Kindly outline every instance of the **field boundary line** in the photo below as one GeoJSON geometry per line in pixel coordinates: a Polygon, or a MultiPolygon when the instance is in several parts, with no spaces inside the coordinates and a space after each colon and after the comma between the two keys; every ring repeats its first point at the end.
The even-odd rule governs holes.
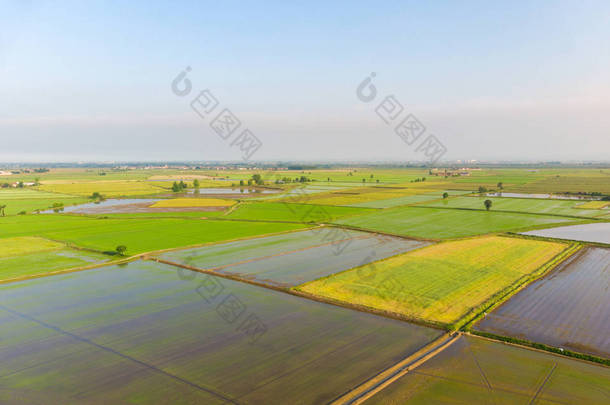
{"type": "Polygon", "coordinates": [[[145,252],[134,255],[145,260],[144,256],[155,255],[168,252],[183,250],[213,246],[219,244],[235,242],[247,240],[260,238],[273,236],[291,233],[316,229],[322,227],[319,225],[314,226],[306,227],[301,228],[271,233],[260,234],[231,239],[216,241],[178,247],[157,250],[145,252]]]}
{"type": "Polygon", "coordinates": [[[324,304],[336,306],[348,309],[375,315],[395,320],[403,321],[440,330],[447,331],[447,325],[443,323],[436,323],[432,321],[416,318],[412,318],[402,314],[381,310],[374,308],[342,301],[334,300],[335,299],[315,295],[294,289],[290,287],[271,284],[251,279],[244,278],[235,274],[218,272],[193,266],[178,263],[152,256],[141,257],[142,260],[148,260],[201,273],[252,285],[284,293],[324,304]]]}
{"type": "Polygon", "coordinates": [[[559,348],[540,343],[518,338],[509,337],[487,332],[475,330],[461,332],[466,335],[475,337],[486,340],[526,349],[542,353],[550,354],[561,357],[565,357],[583,362],[589,364],[593,364],[610,368],[610,359],[583,353],[575,352],[567,349],[561,350],[559,348]]]}
{"type": "MultiPolygon", "coordinates": [[[[448,239],[436,239],[424,238],[412,236],[398,234],[385,231],[369,229],[351,225],[337,223],[335,222],[332,222],[325,225],[327,225],[345,229],[352,230],[367,232],[372,233],[406,239],[413,240],[432,242],[440,242],[448,239]]],[[[468,237],[472,237],[477,235],[466,236],[468,237]]]]}
{"type": "Polygon", "coordinates": [[[171,373],[161,368],[145,362],[134,357],[107,346],[95,342],[95,341],[68,331],[56,326],[36,318],[28,314],[20,312],[0,304],[0,308],[23,319],[33,322],[41,326],[55,331],[61,334],[104,351],[115,355],[123,359],[128,360],[145,368],[170,378],[197,389],[208,393],[223,400],[235,404],[239,404],[235,400],[221,393],[200,385],[187,379],[171,373]]]}
{"type": "Polygon", "coordinates": [[[338,240],[334,240],[329,242],[323,243],[289,251],[285,251],[278,253],[270,255],[262,256],[257,257],[223,265],[210,268],[208,270],[216,271],[223,270],[227,268],[253,262],[267,259],[291,254],[321,247],[333,245],[333,244],[342,242],[360,239],[365,239],[371,237],[368,235],[359,235],[350,238],[346,238],[338,240]]]}
{"type": "Polygon", "coordinates": [[[467,211],[488,212],[493,212],[508,213],[529,215],[542,216],[549,216],[565,218],[571,218],[580,219],[593,220],[597,222],[597,217],[585,217],[573,215],[568,215],[548,213],[541,213],[521,211],[507,210],[502,210],[496,209],[488,210],[476,208],[458,207],[442,207],[436,206],[414,205],[410,205],[410,207],[419,208],[432,208],[450,210],[463,210],[467,211]]]}
{"type": "Polygon", "coordinates": [[[548,237],[548,236],[531,235],[521,234],[523,233],[506,232],[507,236],[511,237],[527,239],[538,240],[543,241],[556,242],[577,243],[594,247],[606,248],[610,247],[610,243],[599,242],[585,241],[569,239],[548,237]]]}
{"type": "Polygon", "coordinates": [[[9,279],[0,280],[0,284],[4,284],[46,277],[49,276],[59,275],[88,270],[109,266],[118,265],[131,262],[140,259],[136,256],[132,256],[123,259],[112,261],[97,263],[85,266],[75,267],[70,268],[66,269],[56,270],[51,272],[28,275],[9,279]]]}
{"type": "Polygon", "coordinates": [[[507,287],[493,295],[485,302],[477,307],[473,308],[459,320],[454,323],[455,328],[464,331],[468,331],[489,312],[492,311],[507,301],[516,294],[534,282],[544,277],[556,268],[562,263],[584,247],[580,244],[568,244],[564,249],[548,261],[530,273],[523,276],[507,287]],[[474,312],[474,316],[468,317],[474,312]]]}
{"type": "Polygon", "coordinates": [[[453,334],[448,333],[441,336],[399,362],[356,387],[340,397],[331,402],[330,405],[357,405],[362,403],[376,394],[397,380],[437,355],[449,347],[459,339],[461,335],[459,333],[453,334]]]}

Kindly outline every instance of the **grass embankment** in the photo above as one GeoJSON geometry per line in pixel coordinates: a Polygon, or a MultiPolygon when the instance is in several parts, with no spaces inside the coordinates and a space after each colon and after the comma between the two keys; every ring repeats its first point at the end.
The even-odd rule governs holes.
{"type": "Polygon", "coordinates": [[[550,261],[566,249],[567,244],[494,236],[441,243],[404,254],[301,285],[296,289],[315,295],[401,315],[422,322],[444,326],[450,329],[457,329],[467,321],[467,315],[471,318],[477,315],[476,309],[487,303],[507,288],[522,282],[538,272],[550,261]]]}

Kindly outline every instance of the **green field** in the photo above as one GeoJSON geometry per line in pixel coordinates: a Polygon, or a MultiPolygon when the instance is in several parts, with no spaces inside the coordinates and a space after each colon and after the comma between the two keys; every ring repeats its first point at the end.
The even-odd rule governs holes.
{"type": "Polygon", "coordinates": [[[577,201],[553,199],[518,198],[504,197],[476,197],[462,197],[450,198],[438,201],[421,203],[420,206],[447,208],[463,208],[485,210],[484,201],[488,199],[492,201],[491,211],[514,211],[531,213],[589,217],[603,216],[604,212],[598,209],[584,209],[578,208],[584,201],[577,201]]]}
{"type": "Polygon", "coordinates": [[[74,403],[150,403],[217,404],[326,403],[412,353],[440,335],[440,331],[303,299],[283,293],[198,273],[186,274],[171,266],[139,261],[121,267],[115,266],[15,283],[0,286],[0,373],[1,379],[0,402],[59,404],[74,403]],[[239,311],[227,311],[226,299],[238,305],[239,311]],[[256,319],[255,327],[239,327],[247,319],[256,319]]]}
{"type": "Polygon", "coordinates": [[[433,200],[441,199],[444,193],[446,193],[451,196],[465,194],[465,191],[443,190],[439,190],[439,191],[394,198],[353,204],[351,206],[357,207],[380,208],[390,208],[399,206],[425,202],[433,200]]]}
{"type": "Polygon", "coordinates": [[[443,404],[465,404],[579,404],[602,405],[607,404],[610,397],[610,368],[550,354],[520,348],[469,336],[461,336],[458,341],[438,355],[396,381],[366,401],[364,405],[443,404]]]}
{"type": "Polygon", "coordinates": [[[24,216],[8,217],[0,219],[0,233],[3,237],[22,236],[40,236],[71,243],[75,245],[102,251],[113,251],[119,245],[127,245],[129,255],[158,250],[206,243],[280,232],[305,228],[304,225],[296,224],[256,222],[201,220],[197,219],[159,218],[126,219],[112,218],[105,219],[63,215],[38,215],[36,216],[24,216]]]}
{"type": "Polygon", "coordinates": [[[296,289],[315,295],[402,315],[408,318],[448,325],[456,322],[467,315],[474,316],[473,310],[480,307],[496,294],[534,272],[565,249],[567,244],[491,236],[436,244],[305,284],[296,289]]]}
{"type": "Polygon", "coordinates": [[[51,208],[56,203],[60,203],[66,206],[81,204],[89,201],[85,198],[72,196],[72,195],[39,191],[31,189],[23,189],[17,188],[15,189],[0,189],[0,205],[6,205],[5,210],[5,215],[14,215],[23,212],[30,213],[36,210],[45,210],[51,208]]]}
{"type": "Polygon", "coordinates": [[[109,260],[111,256],[103,255],[98,253],[74,249],[69,247],[64,244],[36,237],[0,238],[0,282],[13,279],[36,275],[43,275],[54,271],[96,264],[109,260]]]}
{"type": "Polygon", "coordinates": [[[237,219],[286,221],[309,222],[327,222],[335,220],[339,218],[365,213],[371,211],[363,208],[325,206],[321,206],[305,204],[279,203],[268,202],[266,203],[242,203],[228,214],[225,218],[237,219]]]}
{"type": "Polygon", "coordinates": [[[575,220],[573,219],[549,216],[500,212],[482,212],[471,210],[463,210],[411,207],[407,206],[378,211],[368,214],[350,217],[336,221],[337,223],[375,231],[428,239],[439,239],[463,237],[494,232],[501,232],[521,230],[542,225],[551,225],[575,220]]]}

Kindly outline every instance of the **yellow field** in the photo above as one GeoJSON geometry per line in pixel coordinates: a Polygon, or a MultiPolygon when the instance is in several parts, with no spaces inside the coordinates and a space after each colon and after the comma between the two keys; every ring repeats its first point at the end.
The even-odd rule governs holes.
{"type": "Polygon", "coordinates": [[[10,238],[0,239],[0,257],[8,257],[33,253],[59,249],[64,247],[63,244],[36,237],[14,237],[10,238]]]}
{"type": "Polygon", "coordinates": [[[237,201],[231,200],[208,198],[177,198],[175,199],[168,199],[159,201],[150,206],[153,208],[178,208],[201,207],[223,207],[230,206],[234,205],[237,201]]]}
{"type": "Polygon", "coordinates": [[[441,243],[424,248],[302,285],[297,289],[316,295],[404,315],[408,317],[446,324],[454,323],[504,289],[534,272],[566,248],[567,244],[496,236],[485,237],[441,243]]]}
{"type": "Polygon", "coordinates": [[[589,202],[576,206],[573,208],[582,209],[603,209],[609,206],[610,206],[610,201],[589,201],[589,202]]]}
{"type": "Polygon", "coordinates": [[[171,187],[171,183],[157,182],[149,182],[137,180],[133,181],[119,181],[74,182],[58,181],[52,181],[46,182],[38,187],[39,190],[81,196],[89,196],[95,192],[99,192],[106,197],[130,196],[158,194],[164,192],[168,192],[171,187]]]}

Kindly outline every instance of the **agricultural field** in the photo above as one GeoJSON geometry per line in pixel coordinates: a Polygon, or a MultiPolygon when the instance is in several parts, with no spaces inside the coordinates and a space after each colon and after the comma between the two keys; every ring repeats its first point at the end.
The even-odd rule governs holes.
{"type": "Polygon", "coordinates": [[[428,243],[355,231],[346,231],[335,228],[320,228],[311,230],[295,232],[234,242],[217,244],[210,246],[164,253],[158,257],[169,263],[175,263],[213,271],[276,286],[289,287],[368,263],[425,246],[428,243]]]}
{"type": "Polygon", "coordinates": [[[165,168],[149,169],[55,169],[42,173],[21,173],[0,176],[0,182],[36,181],[39,186],[0,187],[0,206],[7,205],[0,221],[0,403],[229,403],[252,404],[295,403],[311,404],[330,403],[364,383],[378,384],[382,374],[418,358],[423,364],[367,399],[367,403],[599,403],[608,396],[608,368],[464,334],[444,351],[427,352],[455,330],[517,341],[550,351],[561,349],[601,364],[608,360],[607,249],[587,245],[575,256],[570,256],[584,244],[560,240],[589,240],[609,244],[608,211],[600,201],[510,198],[511,192],[535,193],[541,196],[594,188],[610,174],[607,170],[487,168],[445,178],[426,168],[390,169],[364,168],[281,170],[165,168]],[[479,187],[506,192],[502,197],[477,197],[479,187]],[[508,232],[541,235],[545,238],[504,234],[508,232]],[[493,200],[490,212],[482,206],[485,199],[493,200]],[[54,204],[64,204],[62,212],[49,210],[54,204]],[[176,191],[173,182],[187,181],[176,191]]]}
{"type": "Polygon", "coordinates": [[[6,217],[0,221],[0,233],[3,237],[26,236],[38,236],[70,243],[80,247],[101,251],[115,251],[116,246],[123,245],[127,247],[127,254],[131,255],[164,249],[168,249],[275,233],[306,228],[305,225],[284,223],[203,220],[195,218],[92,218],[88,217],[48,214],[6,217]]]}
{"type": "MultiPolygon", "coordinates": [[[[426,188],[410,188],[406,186],[375,186],[373,187],[367,187],[348,189],[310,195],[307,199],[307,203],[325,205],[348,206],[361,206],[365,203],[401,198],[423,194],[432,194],[433,190],[426,188]]],[[[441,197],[442,191],[439,195],[441,197]]]]}
{"type": "Polygon", "coordinates": [[[453,344],[436,356],[414,370],[406,374],[364,402],[365,405],[440,404],[551,404],[581,404],[600,405],[607,404],[610,396],[610,368],[542,352],[534,351],[474,337],[463,335],[453,344]]]}
{"type": "Polygon", "coordinates": [[[0,283],[16,279],[38,275],[44,275],[55,271],[102,263],[108,260],[112,257],[94,252],[74,249],[61,243],[37,237],[16,237],[12,238],[0,238],[0,283]]]}
{"type": "Polygon", "coordinates": [[[374,201],[369,201],[361,203],[351,204],[351,206],[357,207],[380,208],[390,208],[404,205],[408,205],[441,199],[444,193],[446,193],[451,196],[462,195],[466,193],[464,191],[446,190],[441,190],[437,191],[420,194],[410,195],[402,197],[393,198],[374,201]]]}
{"type": "Polygon", "coordinates": [[[88,197],[97,192],[107,197],[111,198],[150,195],[170,192],[172,183],[156,182],[150,182],[139,180],[102,180],[104,181],[80,182],[53,181],[43,182],[37,189],[43,191],[88,197]]]}
{"type": "Polygon", "coordinates": [[[314,221],[319,222],[330,222],[340,218],[371,212],[371,210],[362,208],[331,206],[326,206],[303,204],[283,203],[269,202],[265,203],[257,202],[242,203],[232,211],[226,215],[226,218],[236,219],[283,221],[310,222],[314,221]]]}
{"type": "Polygon", "coordinates": [[[43,210],[51,208],[55,204],[61,204],[64,206],[68,206],[80,204],[87,202],[87,199],[70,195],[37,191],[30,189],[14,188],[16,189],[0,189],[0,206],[5,206],[4,211],[4,215],[13,215],[25,212],[30,213],[39,210],[43,210]]]}
{"type": "Polygon", "coordinates": [[[154,208],[179,208],[202,207],[228,207],[233,205],[237,202],[233,200],[218,199],[214,198],[176,198],[172,199],[168,199],[160,200],[154,203],[149,207],[154,208]]]}
{"type": "Polygon", "coordinates": [[[152,262],[138,261],[123,265],[0,285],[0,373],[1,379],[0,402],[60,404],[71,403],[154,403],[161,398],[164,403],[205,404],[238,403],[249,404],[290,403],[326,403],[414,352],[440,335],[440,331],[304,299],[268,289],[197,273],[191,277],[172,267],[152,262]]]}
{"type": "Polygon", "coordinates": [[[597,209],[599,210],[604,209],[610,207],[610,201],[589,201],[585,203],[578,206],[579,209],[597,209]]]}
{"type": "Polygon", "coordinates": [[[571,257],[544,278],[534,282],[489,314],[477,325],[475,329],[499,335],[509,336],[602,357],[610,358],[610,290],[610,250],[601,248],[588,248],[571,257]]]}
{"type": "Polygon", "coordinates": [[[441,243],[430,246],[301,285],[296,289],[313,295],[403,315],[407,318],[451,326],[465,317],[473,317],[481,307],[502,291],[525,280],[566,249],[567,244],[514,238],[492,236],[441,243]]]}
{"type": "Polygon", "coordinates": [[[485,210],[484,200],[492,200],[491,211],[512,211],[530,213],[560,215],[586,217],[598,217],[605,213],[597,209],[591,209],[583,208],[583,201],[578,201],[551,199],[517,198],[507,197],[480,197],[471,196],[467,197],[448,198],[431,202],[425,202],[419,205],[428,207],[451,208],[461,208],[485,210]]]}
{"type": "Polygon", "coordinates": [[[582,241],[606,244],[610,244],[610,222],[602,222],[598,223],[594,223],[578,225],[567,226],[523,232],[524,235],[530,235],[551,238],[582,241]]]}
{"type": "Polygon", "coordinates": [[[558,224],[575,220],[574,218],[501,212],[494,211],[482,212],[471,210],[462,210],[405,206],[377,211],[367,214],[337,220],[336,223],[369,230],[426,239],[437,239],[456,238],[496,232],[516,231],[534,227],[558,224]]]}

